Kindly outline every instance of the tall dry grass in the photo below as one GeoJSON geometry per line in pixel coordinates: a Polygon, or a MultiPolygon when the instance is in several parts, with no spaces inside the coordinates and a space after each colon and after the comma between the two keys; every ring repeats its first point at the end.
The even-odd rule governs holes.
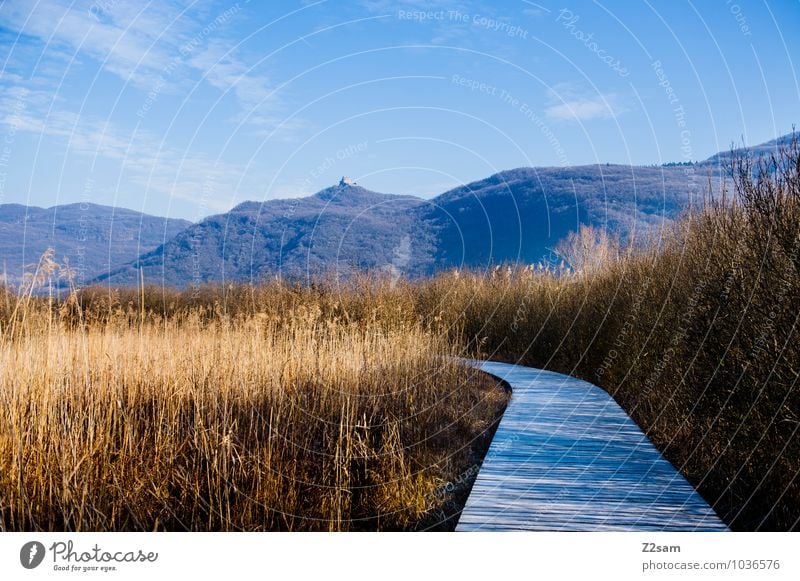
{"type": "Polygon", "coordinates": [[[357,298],[348,291],[332,295],[277,285],[271,289],[206,289],[206,295],[144,293],[144,306],[139,292],[106,293],[96,289],[57,304],[6,293],[1,302],[5,334],[0,342],[0,530],[376,530],[452,528],[466,496],[475,465],[486,451],[492,428],[505,404],[506,394],[493,381],[446,358],[458,353],[456,346],[406,316],[397,318],[389,308],[379,317],[380,301],[366,291],[357,298]],[[350,302],[360,305],[362,312],[346,311],[350,302]],[[172,309],[164,309],[164,298],[172,300],[172,309]],[[245,302],[259,295],[261,303],[245,302]]]}

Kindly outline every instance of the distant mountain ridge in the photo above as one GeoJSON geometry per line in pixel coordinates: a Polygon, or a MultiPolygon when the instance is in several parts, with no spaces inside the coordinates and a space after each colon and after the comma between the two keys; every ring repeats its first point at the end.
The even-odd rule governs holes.
{"type": "MultiPolygon", "coordinates": [[[[507,262],[530,264],[551,259],[554,246],[582,223],[607,229],[627,240],[648,233],[706,197],[710,186],[716,189],[731,157],[730,152],[718,154],[702,162],[643,166],[603,164],[565,167],[516,168],[452,189],[431,199],[369,191],[348,178],[313,195],[300,198],[241,203],[228,212],[206,218],[196,224],[148,216],[127,210],[116,210],[111,231],[107,207],[99,216],[92,251],[84,250],[88,284],[137,285],[141,271],[147,282],[182,287],[213,282],[256,282],[276,275],[303,281],[324,274],[347,275],[357,270],[383,271],[391,276],[419,277],[452,267],[486,267],[507,262]]],[[[51,229],[43,232],[37,212],[50,212],[56,209],[28,208],[28,233],[40,232],[41,243],[27,245],[25,261],[34,261],[50,240],[57,243],[57,254],[74,253],[74,207],[56,207],[59,218],[44,216],[51,229]]],[[[19,265],[19,217],[25,206],[0,205],[0,260],[9,253],[19,265]]],[[[766,153],[789,140],[787,135],[751,149],[757,153],[766,153]]]]}
{"type": "Polygon", "coordinates": [[[0,204],[0,266],[8,284],[16,285],[21,281],[27,265],[36,264],[47,248],[53,248],[60,263],[67,256],[70,267],[74,272],[76,284],[85,284],[116,266],[135,260],[143,252],[152,250],[187,228],[192,223],[186,220],[157,217],[126,209],[87,203],[75,203],[44,208],[14,204],[0,204]]]}
{"type": "Polygon", "coordinates": [[[505,261],[534,263],[547,258],[556,244],[582,223],[607,229],[626,237],[645,231],[674,218],[708,186],[705,180],[697,179],[696,171],[688,176],[684,166],[652,167],[607,165],[569,167],[521,168],[501,172],[486,179],[447,192],[436,198],[435,208],[423,219],[437,225],[438,237],[437,267],[482,266],[505,261]]]}
{"type": "Polygon", "coordinates": [[[534,263],[548,258],[554,245],[582,223],[612,230],[626,236],[647,230],[675,217],[708,186],[706,178],[688,179],[686,167],[643,167],[595,165],[564,168],[522,168],[506,171],[444,193],[432,199],[377,193],[343,182],[305,198],[242,203],[226,213],[210,217],[186,229],[164,245],[99,278],[98,282],[120,285],[137,284],[140,268],[149,281],[175,286],[232,281],[256,282],[277,274],[285,278],[306,280],[328,273],[345,276],[355,270],[383,271],[395,276],[420,277],[453,267],[486,267],[505,262],[534,263]]]}
{"type": "MultiPolygon", "coordinates": [[[[305,198],[242,203],[227,213],[209,217],[179,233],[173,240],[98,279],[113,284],[135,284],[140,267],[148,280],[175,286],[221,281],[257,281],[277,273],[294,278],[318,276],[333,270],[349,272],[355,269],[371,269],[392,264],[395,249],[402,246],[404,237],[413,235],[421,242],[426,234],[415,231],[415,208],[427,202],[415,197],[376,193],[355,185],[339,184],[305,198]]],[[[431,248],[417,244],[414,251],[418,258],[431,248]]]]}

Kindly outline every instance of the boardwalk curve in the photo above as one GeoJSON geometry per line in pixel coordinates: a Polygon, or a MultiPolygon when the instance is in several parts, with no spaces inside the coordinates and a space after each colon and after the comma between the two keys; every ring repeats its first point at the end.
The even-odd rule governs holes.
{"type": "Polygon", "coordinates": [[[685,479],[658,451],[616,402],[602,389],[587,382],[562,374],[510,364],[472,361],[473,365],[509,383],[512,389],[511,398],[457,525],[456,531],[508,531],[512,530],[565,531],[723,531],[729,530],[706,502],[685,479]]]}

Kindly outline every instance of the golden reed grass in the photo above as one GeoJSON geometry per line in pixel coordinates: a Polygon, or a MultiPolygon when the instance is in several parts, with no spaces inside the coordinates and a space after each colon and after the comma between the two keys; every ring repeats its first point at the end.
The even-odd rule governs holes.
{"type": "Polygon", "coordinates": [[[28,301],[17,312],[16,336],[0,342],[0,530],[365,530],[451,528],[467,490],[452,494],[441,491],[481,459],[507,396],[495,383],[447,357],[458,354],[448,341],[416,324],[375,319],[350,322],[326,315],[308,292],[289,311],[210,316],[197,307],[168,318],[153,314],[142,324],[139,309],[119,307],[90,323],[72,318],[75,297],[55,309],[43,301],[28,301]]]}

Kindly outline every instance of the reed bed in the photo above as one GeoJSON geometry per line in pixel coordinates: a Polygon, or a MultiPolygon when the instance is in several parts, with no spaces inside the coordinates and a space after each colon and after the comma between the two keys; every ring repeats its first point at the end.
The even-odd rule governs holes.
{"type": "Polygon", "coordinates": [[[507,397],[494,381],[449,359],[458,350],[440,336],[409,322],[372,319],[349,322],[325,315],[308,294],[292,310],[210,316],[197,306],[170,316],[117,304],[111,312],[80,308],[77,296],[55,306],[43,300],[26,302],[17,312],[16,337],[5,336],[0,349],[0,530],[398,530],[452,527],[471,483],[459,476],[481,460],[507,397]]]}

